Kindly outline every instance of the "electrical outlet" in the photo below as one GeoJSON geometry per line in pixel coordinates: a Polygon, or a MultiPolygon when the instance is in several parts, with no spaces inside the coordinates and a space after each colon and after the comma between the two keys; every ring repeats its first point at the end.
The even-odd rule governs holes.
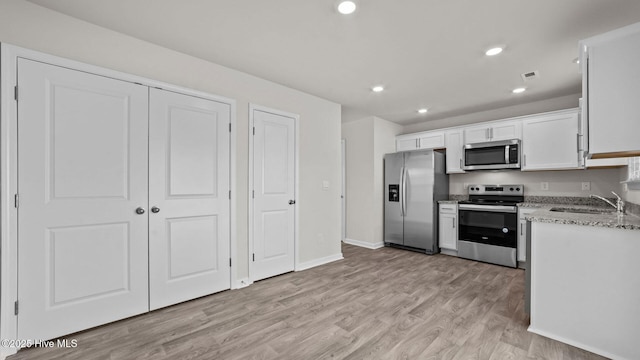
{"type": "Polygon", "coordinates": [[[550,190],[549,189],[549,183],[547,182],[541,182],[541,190],[546,191],[550,190]]]}
{"type": "Polygon", "coordinates": [[[582,182],[581,187],[582,191],[590,191],[591,189],[590,182],[582,182]]]}
{"type": "Polygon", "coordinates": [[[467,190],[469,186],[469,184],[467,183],[465,183],[463,184],[464,190],[467,190]]]}

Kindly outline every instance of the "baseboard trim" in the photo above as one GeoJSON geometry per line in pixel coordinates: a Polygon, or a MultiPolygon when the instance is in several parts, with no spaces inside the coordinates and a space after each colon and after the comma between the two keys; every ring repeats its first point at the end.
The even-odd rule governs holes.
{"type": "Polygon", "coordinates": [[[241,289],[250,286],[253,282],[248,278],[244,278],[236,280],[232,289],[241,289]]]}
{"type": "Polygon", "coordinates": [[[631,360],[631,358],[628,359],[611,353],[598,348],[581,343],[581,342],[568,339],[543,330],[538,329],[531,325],[526,329],[530,332],[564,343],[599,355],[612,359],[631,360]]]}
{"type": "Polygon", "coordinates": [[[294,271],[301,271],[305,270],[322,265],[332,262],[344,259],[343,254],[341,253],[336,254],[313,260],[301,263],[300,262],[294,271]]]}
{"type": "Polygon", "coordinates": [[[375,243],[371,243],[363,241],[353,239],[345,238],[343,241],[344,243],[369,249],[374,249],[372,250],[378,249],[384,247],[384,242],[375,243]]]}
{"type": "Polygon", "coordinates": [[[0,360],[5,360],[6,358],[7,357],[13,355],[17,353],[18,349],[14,348],[4,348],[0,350],[0,360]]]}

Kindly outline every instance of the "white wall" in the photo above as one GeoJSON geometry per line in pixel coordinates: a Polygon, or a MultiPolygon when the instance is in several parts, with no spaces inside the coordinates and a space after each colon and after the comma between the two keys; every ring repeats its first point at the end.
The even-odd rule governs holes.
{"type": "Polygon", "coordinates": [[[248,106],[250,102],[300,115],[300,192],[297,197],[299,209],[299,261],[303,263],[340,254],[340,135],[341,109],[340,105],[262,79],[164,48],[63,15],[22,0],[1,0],[0,5],[0,41],[51,54],[99,66],[170,83],[234,99],[237,104],[236,133],[237,149],[237,161],[236,206],[238,244],[237,249],[238,279],[245,278],[248,274],[247,206],[248,202],[248,106]],[[328,180],[331,185],[328,191],[322,191],[322,180],[328,180]]]}
{"type": "Polygon", "coordinates": [[[346,242],[368,247],[380,247],[383,243],[384,206],[383,201],[384,175],[383,160],[386,153],[395,152],[395,136],[401,132],[401,126],[377,117],[367,117],[359,120],[343,123],[342,128],[342,136],[346,142],[346,170],[347,186],[346,197],[347,217],[346,242]]]}
{"type": "Polygon", "coordinates": [[[347,242],[358,242],[373,243],[373,235],[371,215],[370,211],[374,204],[372,195],[374,190],[373,180],[374,176],[373,150],[374,139],[373,122],[371,118],[366,118],[350,122],[342,125],[342,137],[345,141],[346,149],[346,216],[347,220],[346,233],[347,242]]]}
{"type": "Polygon", "coordinates": [[[465,184],[525,184],[525,196],[560,196],[585,197],[594,194],[607,197],[613,196],[610,192],[619,190],[619,169],[595,169],[581,170],[525,172],[517,171],[491,171],[470,172],[463,174],[450,174],[450,194],[467,194],[465,184]],[[590,182],[591,190],[587,191],[581,190],[582,182],[590,182]],[[549,190],[541,190],[541,182],[549,182],[549,190]]]}

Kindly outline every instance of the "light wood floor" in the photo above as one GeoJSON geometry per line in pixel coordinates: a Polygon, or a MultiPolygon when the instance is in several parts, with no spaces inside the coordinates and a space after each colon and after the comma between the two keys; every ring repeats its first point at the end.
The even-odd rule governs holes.
{"type": "Polygon", "coordinates": [[[224,292],[72,335],[68,339],[77,339],[78,347],[74,349],[24,349],[7,359],[66,359],[404,359],[603,359],[597,355],[527,332],[528,319],[523,310],[524,271],[480,263],[443,255],[430,256],[391,248],[372,250],[343,245],[344,260],[301,272],[287,274],[258,282],[245,289],[224,292]]]}

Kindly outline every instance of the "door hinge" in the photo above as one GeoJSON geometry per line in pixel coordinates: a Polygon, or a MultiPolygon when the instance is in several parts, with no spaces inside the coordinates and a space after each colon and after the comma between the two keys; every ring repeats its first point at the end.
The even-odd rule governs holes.
{"type": "Polygon", "coordinates": [[[229,265],[231,268],[232,264],[232,260],[233,259],[229,258],[229,265]]]}
{"type": "Polygon", "coordinates": [[[252,190],[252,198],[255,198],[255,190],[252,190]]]}
{"type": "Polygon", "coordinates": [[[19,308],[18,301],[15,301],[14,304],[14,315],[16,315],[17,316],[19,312],[19,308]]]}
{"type": "Polygon", "coordinates": [[[14,88],[14,98],[17,102],[18,100],[18,88],[17,84],[14,88]]]}
{"type": "Polygon", "coordinates": [[[255,135],[255,127],[253,127],[253,135],[255,135]]]}
{"type": "Polygon", "coordinates": [[[15,208],[18,208],[19,204],[19,196],[20,195],[16,194],[14,196],[14,204],[15,208]]]}
{"type": "Polygon", "coordinates": [[[253,260],[255,263],[255,253],[251,254],[253,255],[253,260]]]}
{"type": "Polygon", "coordinates": [[[230,134],[231,132],[231,127],[232,129],[231,124],[232,123],[229,123],[229,128],[228,126],[229,129],[230,134]]]}
{"type": "Polygon", "coordinates": [[[230,189],[228,193],[229,195],[229,200],[231,200],[231,191],[230,189]]]}

